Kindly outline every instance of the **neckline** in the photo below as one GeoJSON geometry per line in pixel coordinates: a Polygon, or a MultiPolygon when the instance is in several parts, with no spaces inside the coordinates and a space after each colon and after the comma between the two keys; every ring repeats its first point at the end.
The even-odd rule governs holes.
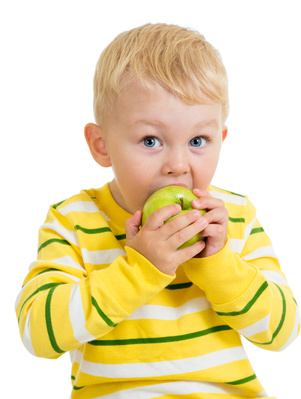
{"type": "Polygon", "coordinates": [[[132,215],[121,207],[115,200],[111,193],[108,182],[103,187],[95,190],[95,195],[97,202],[100,206],[100,208],[111,221],[124,228],[125,223],[127,219],[129,219],[132,215]]]}

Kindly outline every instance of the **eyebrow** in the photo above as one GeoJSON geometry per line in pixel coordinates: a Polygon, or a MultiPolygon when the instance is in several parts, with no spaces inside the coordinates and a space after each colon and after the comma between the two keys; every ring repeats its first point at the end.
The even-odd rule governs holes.
{"type": "Polygon", "coordinates": [[[143,125],[158,126],[165,126],[165,124],[163,122],[159,121],[153,121],[145,120],[141,119],[143,120],[138,120],[130,124],[129,126],[132,127],[139,125],[143,125]]]}
{"type": "MultiPolygon", "coordinates": [[[[145,125],[157,127],[163,127],[167,126],[162,122],[158,120],[151,121],[149,120],[140,119],[142,120],[138,120],[129,125],[130,127],[134,127],[138,125],[145,125]]],[[[192,127],[197,128],[201,128],[209,126],[219,126],[219,122],[218,119],[214,118],[211,118],[213,119],[202,121],[201,121],[194,126],[192,127]]]]}
{"type": "Polygon", "coordinates": [[[202,121],[196,124],[194,127],[200,127],[213,126],[218,127],[219,125],[219,120],[217,118],[213,118],[207,121],[202,121]]]}

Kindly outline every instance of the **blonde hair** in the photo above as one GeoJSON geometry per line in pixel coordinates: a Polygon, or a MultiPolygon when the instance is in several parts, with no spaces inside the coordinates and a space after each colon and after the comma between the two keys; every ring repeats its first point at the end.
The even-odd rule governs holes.
{"type": "Polygon", "coordinates": [[[224,122],[227,117],[229,108],[227,74],[219,53],[199,32],[174,25],[158,24],[147,24],[120,34],[103,51],[97,63],[94,79],[94,111],[96,123],[101,125],[107,113],[112,109],[115,100],[122,88],[126,87],[133,79],[138,78],[149,87],[158,85],[188,104],[204,103],[204,95],[214,102],[220,103],[222,107],[222,117],[224,122]]]}

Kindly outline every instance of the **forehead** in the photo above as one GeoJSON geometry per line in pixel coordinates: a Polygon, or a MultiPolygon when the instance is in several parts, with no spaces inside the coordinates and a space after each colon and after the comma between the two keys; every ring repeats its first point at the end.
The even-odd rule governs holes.
{"type": "Polygon", "coordinates": [[[188,104],[158,85],[147,86],[137,79],[122,89],[120,93],[116,99],[115,116],[122,119],[127,120],[129,124],[150,122],[159,125],[170,122],[170,117],[177,120],[181,119],[187,122],[192,121],[196,124],[204,125],[205,124],[220,124],[222,109],[221,104],[214,102],[205,95],[202,96],[200,103],[188,104]]]}
{"type": "Polygon", "coordinates": [[[160,93],[168,93],[181,100],[185,103],[189,105],[200,104],[198,103],[207,104],[211,104],[215,102],[209,97],[196,85],[191,93],[183,92],[176,87],[170,87],[155,81],[138,77],[136,73],[129,71],[123,76],[121,83],[121,88],[119,92],[116,97],[117,102],[121,98],[125,99],[130,100],[138,95],[142,97],[148,96],[152,94],[158,95],[160,93]]]}

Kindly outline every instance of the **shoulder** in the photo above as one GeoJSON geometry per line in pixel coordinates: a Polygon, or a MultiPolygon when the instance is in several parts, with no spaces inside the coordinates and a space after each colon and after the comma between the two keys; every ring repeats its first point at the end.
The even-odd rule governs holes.
{"type": "Polygon", "coordinates": [[[216,187],[217,186],[210,185],[208,191],[213,197],[218,198],[224,201],[226,207],[234,211],[235,210],[241,212],[247,212],[256,213],[255,208],[251,201],[250,201],[248,196],[224,189],[216,187]]]}
{"type": "Polygon", "coordinates": [[[229,213],[229,230],[230,236],[234,233],[235,236],[240,235],[244,236],[245,229],[252,225],[255,221],[256,217],[256,210],[254,206],[247,196],[213,186],[211,185],[208,190],[213,197],[221,199],[224,203],[229,213]]]}
{"type": "Polygon", "coordinates": [[[221,199],[227,204],[233,204],[241,206],[245,206],[246,205],[248,201],[248,197],[245,195],[240,194],[211,185],[210,184],[208,191],[213,197],[221,199]]]}
{"type": "Polygon", "coordinates": [[[61,224],[70,224],[76,231],[79,227],[92,228],[97,224],[97,227],[101,227],[102,225],[106,225],[106,218],[95,197],[96,189],[90,189],[88,190],[84,190],[64,200],[58,202],[51,205],[48,212],[47,220],[56,219],[61,224]]]}
{"type": "Polygon", "coordinates": [[[93,194],[94,190],[93,189],[89,190],[84,190],[79,193],[72,196],[62,201],[52,204],[50,208],[55,210],[64,216],[71,212],[87,212],[89,213],[94,212],[98,212],[100,211],[93,200],[93,194]]]}

